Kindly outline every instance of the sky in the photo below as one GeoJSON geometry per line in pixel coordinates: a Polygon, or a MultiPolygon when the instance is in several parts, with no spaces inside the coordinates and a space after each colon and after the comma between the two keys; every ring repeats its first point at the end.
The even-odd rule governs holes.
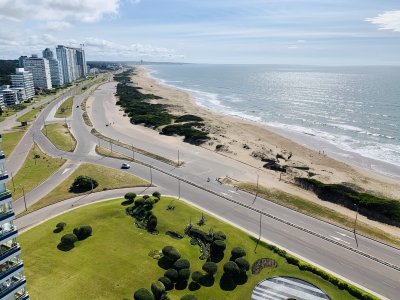
{"type": "Polygon", "coordinates": [[[201,0],[0,0],[0,59],[16,59],[21,55],[40,54],[45,47],[53,49],[59,44],[73,46],[84,44],[87,60],[130,61],[134,60],[203,63],[274,64],[353,65],[400,65],[400,0],[201,0]]]}

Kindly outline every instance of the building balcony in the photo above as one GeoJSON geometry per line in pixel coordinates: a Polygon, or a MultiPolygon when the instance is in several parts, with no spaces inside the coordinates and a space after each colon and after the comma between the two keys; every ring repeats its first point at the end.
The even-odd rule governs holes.
{"type": "Polygon", "coordinates": [[[10,278],[18,272],[21,272],[23,269],[23,265],[22,261],[15,263],[9,261],[0,265],[0,282],[10,278]]]}
{"type": "Polygon", "coordinates": [[[28,300],[29,298],[29,294],[26,292],[21,293],[17,292],[18,293],[14,294],[15,298],[15,300],[28,300]]]}
{"type": "Polygon", "coordinates": [[[0,151],[0,164],[2,161],[3,160],[5,159],[5,155],[3,151],[0,151]]]}
{"type": "Polygon", "coordinates": [[[9,175],[8,176],[7,172],[4,172],[0,174],[0,184],[5,183],[8,181],[9,175]]]}
{"type": "MultiPolygon", "coordinates": [[[[8,286],[2,285],[0,283],[0,299],[2,299],[6,297],[7,295],[11,295],[26,286],[26,280],[23,276],[21,279],[16,278],[12,278],[10,283],[8,286]]],[[[20,298],[23,299],[29,299],[29,295],[28,298],[20,298]]]]}
{"type": "Polygon", "coordinates": [[[5,223],[9,222],[15,219],[15,214],[13,210],[9,210],[11,211],[4,212],[0,212],[0,225],[1,225],[5,223]]]}
{"type": "Polygon", "coordinates": [[[16,244],[12,247],[6,247],[5,245],[1,245],[0,248],[0,265],[6,261],[8,261],[12,259],[14,257],[18,255],[20,255],[21,251],[19,244],[16,244]]]}
{"type": "Polygon", "coordinates": [[[17,237],[18,231],[14,225],[11,229],[12,230],[4,231],[0,231],[0,244],[7,242],[7,241],[17,237]]]}
{"type": "Polygon", "coordinates": [[[4,192],[0,193],[0,205],[5,203],[8,202],[12,201],[12,197],[11,193],[7,190],[4,192]]]}

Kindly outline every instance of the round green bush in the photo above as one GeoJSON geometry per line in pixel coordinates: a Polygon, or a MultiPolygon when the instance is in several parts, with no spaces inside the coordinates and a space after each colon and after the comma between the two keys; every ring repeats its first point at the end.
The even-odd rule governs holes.
{"type": "Polygon", "coordinates": [[[151,286],[151,290],[156,300],[160,300],[162,297],[164,293],[165,295],[166,289],[163,283],[159,281],[155,282],[153,282],[151,286]]]}
{"type": "Polygon", "coordinates": [[[211,246],[211,250],[215,252],[222,252],[226,249],[226,245],[225,241],[221,240],[217,240],[213,241],[213,242],[211,246]]]}
{"type": "Polygon", "coordinates": [[[151,196],[147,195],[143,195],[142,198],[146,200],[147,199],[151,196]]]}
{"type": "Polygon", "coordinates": [[[170,268],[172,269],[169,269],[164,273],[164,277],[170,278],[171,282],[175,283],[178,279],[178,271],[174,269],[170,268]]]}
{"type": "Polygon", "coordinates": [[[211,275],[214,275],[217,271],[217,264],[213,262],[209,261],[210,262],[206,262],[203,266],[202,269],[207,273],[211,275]]]}
{"type": "Polygon", "coordinates": [[[182,269],[178,271],[178,274],[179,280],[188,280],[190,277],[190,273],[191,275],[190,269],[186,268],[184,269],[182,269]]]}
{"type": "Polygon", "coordinates": [[[191,277],[193,281],[198,282],[200,281],[203,276],[203,274],[201,272],[197,271],[196,271],[192,273],[191,277]]]}
{"type": "Polygon", "coordinates": [[[241,257],[246,256],[246,253],[244,249],[240,247],[234,247],[231,251],[231,256],[234,261],[237,258],[241,257]]]}
{"type": "Polygon", "coordinates": [[[155,300],[155,299],[151,292],[148,290],[144,288],[141,288],[135,292],[134,295],[134,299],[137,300],[155,300]]]}
{"type": "Polygon", "coordinates": [[[147,229],[151,232],[156,230],[157,225],[158,221],[157,222],[157,217],[153,215],[151,215],[148,220],[147,223],[147,229]]]}
{"type": "Polygon", "coordinates": [[[214,240],[226,240],[226,235],[221,231],[219,231],[213,234],[215,235],[213,236],[214,240]]]}
{"type": "Polygon", "coordinates": [[[177,270],[178,271],[184,269],[189,269],[190,267],[190,262],[186,259],[179,259],[173,264],[173,268],[177,270]]]}
{"type": "Polygon", "coordinates": [[[157,198],[158,199],[162,198],[161,197],[161,196],[160,192],[156,191],[152,194],[152,196],[157,198]]]}
{"type": "Polygon", "coordinates": [[[173,284],[171,280],[167,277],[161,277],[157,280],[161,282],[162,282],[165,287],[166,290],[168,291],[173,289],[173,284]]]}
{"type": "Polygon", "coordinates": [[[250,265],[248,261],[243,257],[238,257],[240,258],[235,259],[235,262],[241,271],[244,272],[248,271],[250,269],[250,265]]]}
{"type": "Polygon", "coordinates": [[[240,273],[240,270],[238,266],[235,262],[231,261],[228,261],[228,262],[224,264],[223,269],[226,274],[233,277],[240,273]]]}
{"type": "Polygon", "coordinates": [[[145,200],[143,199],[137,199],[134,204],[135,204],[135,207],[143,206],[145,202],[145,200]]]}
{"type": "Polygon", "coordinates": [[[168,245],[168,246],[163,247],[162,252],[164,256],[168,256],[171,251],[176,249],[172,246],[168,245]]]}
{"type": "Polygon", "coordinates": [[[65,234],[65,235],[61,237],[61,244],[68,246],[73,246],[75,242],[79,241],[78,240],[77,236],[74,234],[68,233],[70,234],[65,234]]]}
{"type": "Polygon", "coordinates": [[[91,236],[92,232],[92,227],[87,225],[84,225],[76,228],[74,228],[73,233],[77,236],[78,240],[83,240],[90,236],[91,236]]]}
{"type": "Polygon", "coordinates": [[[65,222],[61,222],[56,224],[56,228],[62,229],[61,230],[65,228],[66,224],[65,222]]]}
{"type": "Polygon", "coordinates": [[[175,248],[174,250],[169,253],[166,257],[166,258],[172,262],[175,262],[180,259],[181,255],[175,248]]]}
{"type": "Polygon", "coordinates": [[[179,299],[181,300],[197,300],[197,297],[195,295],[191,295],[191,294],[189,295],[184,295],[184,296],[179,299]]]}
{"type": "Polygon", "coordinates": [[[70,188],[70,191],[73,192],[78,193],[88,191],[97,187],[98,186],[98,182],[94,179],[88,176],[81,176],[83,175],[76,177],[70,188]]]}
{"type": "Polygon", "coordinates": [[[136,197],[137,195],[136,194],[132,192],[129,192],[125,194],[124,198],[128,200],[133,201],[136,197]]]}

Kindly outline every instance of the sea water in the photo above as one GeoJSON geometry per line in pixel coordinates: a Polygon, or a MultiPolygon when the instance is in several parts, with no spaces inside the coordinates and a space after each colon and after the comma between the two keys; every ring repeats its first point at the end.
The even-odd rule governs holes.
{"type": "Polygon", "coordinates": [[[192,64],[148,65],[152,76],[158,79],[164,84],[190,92],[198,105],[214,111],[247,119],[266,125],[282,134],[322,152],[327,153],[332,152],[350,162],[353,160],[360,165],[394,177],[400,177],[400,67],[332,67],[277,65],[214,65],[192,64]]]}

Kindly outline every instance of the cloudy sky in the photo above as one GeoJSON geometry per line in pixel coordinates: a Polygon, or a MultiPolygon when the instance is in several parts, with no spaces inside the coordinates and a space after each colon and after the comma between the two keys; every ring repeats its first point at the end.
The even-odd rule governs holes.
{"type": "Polygon", "coordinates": [[[46,46],[54,49],[57,44],[77,46],[84,43],[88,60],[129,60],[174,61],[206,63],[270,63],[344,65],[400,65],[400,0],[204,0],[0,0],[0,59],[14,59],[21,55],[40,53],[46,46]]]}

